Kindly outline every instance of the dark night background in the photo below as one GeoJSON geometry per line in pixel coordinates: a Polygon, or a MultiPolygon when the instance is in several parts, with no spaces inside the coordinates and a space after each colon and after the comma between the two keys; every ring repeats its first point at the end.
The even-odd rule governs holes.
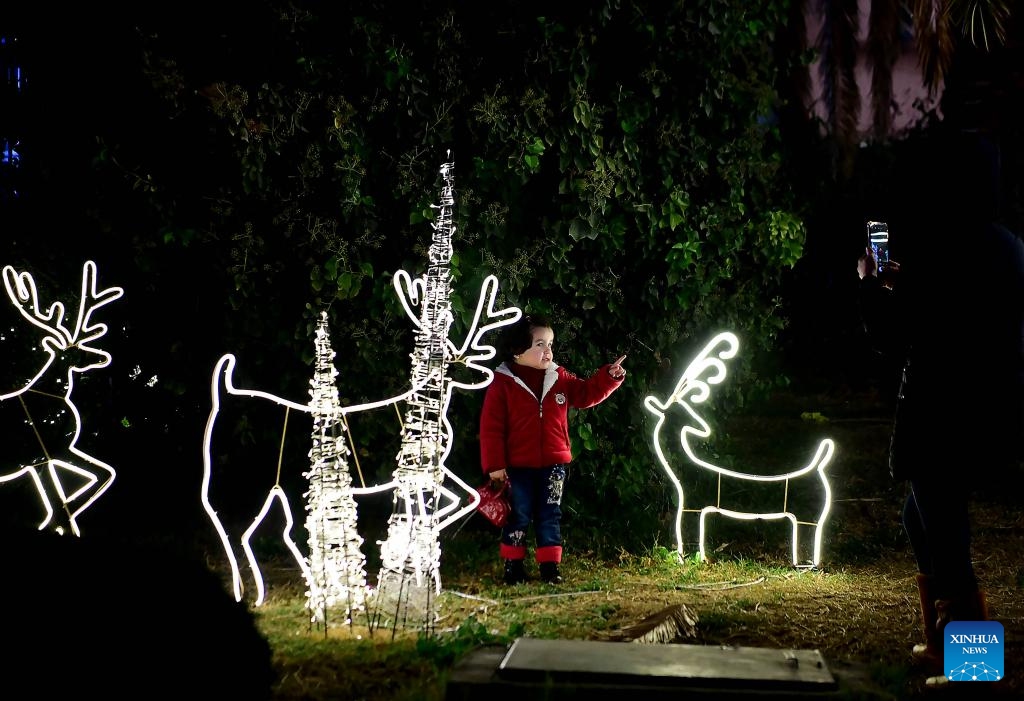
{"type": "MultiPolygon", "coordinates": [[[[201,75],[207,64],[213,81],[219,72],[271,70],[278,57],[265,51],[264,27],[247,16],[247,5],[232,3],[178,3],[130,8],[72,6],[56,13],[23,4],[0,12],[0,65],[21,67],[21,90],[12,90],[12,73],[7,73],[0,111],[0,136],[16,139],[22,162],[17,168],[5,163],[0,184],[0,228],[5,262],[29,268],[46,285],[77,278],[83,259],[98,260],[100,284],[124,286],[125,297],[103,310],[111,329],[104,342],[115,363],[80,380],[75,400],[93,408],[86,421],[90,450],[118,468],[118,479],[101,506],[83,516],[83,530],[136,531],[161,539],[191,540],[188,524],[203,523],[197,497],[200,477],[199,445],[208,410],[208,372],[220,354],[233,348],[223,339],[240,330],[223,327],[230,281],[223,274],[223,264],[201,248],[159,246],[155,214],[95,176],[100,136],[145,150],[162,171],[159,177],[175,186],[178,211],[189,210],[191,197],[226,175],[222,164],[208,158],[202,128],[183,113],[178,123],[158,120],[161,110],[140,67],[136,28],[145,24],[193,44],[190,69],[201,75]],[[225,29],[247,27],[227,41],[225,29]],[[156,375],[155,388],[145,384],[156,375]]],[[[853,176],[810,212],[804,257],[786,281],[786,309],[792,325],[780,338],[784,367],[811,390],[871,385],[886,377],[866,347],[853,304],[856,259],[862,247],[864,219],[882,218],[893,190],[878,169],[887,157],[885,149],[865,144],[853,176]]],[[[1020,48],[1015,40],[995,57],[964,50],[950,77],[945,109],[999,143],[1007,220],[1019,226],[1022,104],[1020,48]]],[[[262,366],[300,377],[309,370],[302,360],[266,345],[262,366]]],[[[278,289],[275,301],[283,316],[300,316],[305,300],[300,289],[278,289]]],[[[16,512],[20,489],[6,484],[0,492],[5,511],[16,512]]],[[[125,163],[124,179],[129,190],[132,164],[125,163]]],[[[894,233],[894,256],[898,256],[898,233],[894,233]]],[[[293,385],[293,396],[305,390],[293,385]]]]}

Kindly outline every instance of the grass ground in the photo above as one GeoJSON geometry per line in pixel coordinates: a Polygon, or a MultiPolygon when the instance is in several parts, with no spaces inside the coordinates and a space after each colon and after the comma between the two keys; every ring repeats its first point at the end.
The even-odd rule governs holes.
{"type": "Polygon", "coordinates": [[[535,581],[512,587],[502,586],[495,556],[497,533],[472,521],[443,542],[441,615],[435,635],[367,628],[359,621],[327,628],[311,627],[303,608],[303,588],[296,572],[286,568],[274,573],[267,603],[256,611],[258,624],[272,645],[278,678],[274,697],[281,701],[344,699],[357,700],[444,699],[445,680],[453,665],[476,645],[509,642],[519,636],[580,640],[614,640],[617,632],[668,606],[683,604],[699,617],[693,637],[677,640],[684,643],[819,650],[831,669],[860,669],[880,698],[948,697],[969,690],[969,696],[1024,698],[1024,504],[1004,493],[981,494],[974,507],[975,566],[987,595],[991,618],[1004,624],[1006,678],[998,683],[959,684],[938,694],[923,688],[924,675],[910,665],[909,649],[920,637],[914,564],[899,521],[905,486],[890,481],[884,459],[888,433],[888,407],[869,395],[828,394],[779,397],[764,409],[735,418],[728,429],[732,441],[754,455],[768,456],[779,449],[779,436],[831,436],[839,447],[830,474],[836,498],[825,536],[824,559],[819,570],[795,570],[786,563],[786,533],[759,522],[746,522],[716,542],[710,562],[680,561],[671,550],[671,533],[651,534],[651,546],[643,552],[594,553],[566,532],[565,583],[557,588],[535,581]]]}

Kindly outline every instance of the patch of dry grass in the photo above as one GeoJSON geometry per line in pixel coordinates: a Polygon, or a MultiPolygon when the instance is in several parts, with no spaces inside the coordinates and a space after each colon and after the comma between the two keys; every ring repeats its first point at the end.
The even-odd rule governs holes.
{"type": "MultiPolygon", "coordinates": [[[[647,553],[589,553],[567,533],[563,572],[567,583],[556,588],[535,581],[513,587],[502,586],[496,554],[497,534],[481,526],[468,526],[444,544],[442,614],[433,640],[425,641],[414,631],[372,631],[358,624],[311,630],[303,610],[301,585],[296,572],[278,571],[266,605],[258,610],[259,623],[272,644],[279,673],[277,699],[442,699],[446,672],[474,643],[507,642],[517,636],[601,640],[665,607],[683,603],[700,617],[695,637],[684,643],[819,650],[830,666],[865,669],[873,684],[896,699],[924,696],[923,674],[911,667],[909,649],[921,637],[914,564],[899,521],[905,486],[891,482],[883,465],[889,425],[884,404],[865,403],[864,398],[807,397],[773,402],[773,412],[737,418],[728,428],[728,439],[768,460],[780,450],[778,436],[805,437],[807,445],[827,433],[839,446],[831,474],[836,500],[825,543],[825,560],[819,570],[794,570],[786,564],[784,534],[754,525],[731,533],[730,541],[718,544],[712,562],[678,561],[673,553],[655,545],[647,553]],[[800,415],[817,411],[828,423],[810,423],[800,415]]],[[[991,617],[1004,625],[1006,679],[983,687],[986,695],[1024,697],[1024,507],[998,495],[980,496],[974,507],[976,569],[987,594],[991,617]]],[[[665,542],[669,534],[652,534],[652,542],[665,542]]]]}

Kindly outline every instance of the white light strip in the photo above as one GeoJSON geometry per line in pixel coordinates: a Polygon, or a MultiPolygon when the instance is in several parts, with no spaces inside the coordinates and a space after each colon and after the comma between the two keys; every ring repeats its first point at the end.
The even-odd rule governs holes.
{"type": "Polygon", "coordinates": [[[801,525],[813,528],[813,546],[810,565],[817,566],[821,560],[823,528],[831,509],[831,488],[825,472],[834,454],[835,446],[831,439],[823,438],[809,464],[794,470],[772,474],[760,474],[729,469],[712,464],[698,456],[691,444],[692,439],[705,440],[711,437],[710,426],[696,411],[693,405],[703,403],[709,398],[712,385],[720,384],[727,376],[725,361],[735,357],[739,346],[737,337],[727,331],[715,336],[691,362],[681,375],[672,394],[663,402],[652,395],[645,398],[645,408],[658,418],[653,433],[653,446],[659,462],[675,488],[677,496],[677,510],[675,518],[676,547],[680,558],[684,556],[683,513],[699,514],[699,557],[705,561],[705,522],[708,512],[743,520],[765,520],[788,519],[792,526],[792,561],[794,566],[802,566],[798,537],[801,525]],[[718,479],[716,503],[697,508],[687,503],[684,483],[687,471],[696,468],[716,474],[718,479]],[[663,432],[668,412],[677,406],[685,411],[678,441],[692,465],[672,465],[661,444],[674,436],[663,432]],[[733,487],[747,491],[760,482],[764,500],[778,508],[759,512],[738,511],[722,505],[722,500],[731,498],[733,487]],[[815,504],[809,513],[796,514],[789,510],[792,490],[798,486],[811,488],[821,495],[821,504],[815,504]]]}
{"type": "MultiPolygon", "coordinates": [[[[98,291],[96,264],[87,260],[83,266],[78,314],[71,329],[65,323],[65,308],[62,302],[54,302],[44,311],[39,301],[35,280],[29,272],[18,272],[10,265],[3,267],[3,279],[8,298],[26,321],[44,332],[40,346],[47,356],[40,369],[17,390],[0,395],[0,402],[20,398],[25,412],[29,411],[22,396],[31,391],[34,397],[58,396],[73,418],[74,430],[69,437],[62,433],[54,442],[43,436],[45,417],[27,415],[27,421],[32,427],[46,457],[41,464],[35,458],[21,459],[14,457],[15,469],[0,474],[0,482],[6,482],[28,475],[34,482],[45,516],[38,527],[42,531],[54,518],[54,504],[58,504],[67,517],[67,525],[75,535],[81,535],[76,519],[110,488],[116,474],[113,467],[77,448],[82,426],[81,416],[71,397],[74,387],[75,374],[106,367],[111,363],[111,354],[92,345],[109,331],[106,324],[92,322],[92,315],[98,309],[123,296],[123,289],[115,286],[98,291]],[[61,471],[74,474],[76,483],[85,481],[69,494],[65,489],[61,471]],[[44,463],[48,479],[44,480],[40,472],[44,463]],[[53,367],[59,356],[61,367],[53,367]]],[[[56,532],[63,533],[64,523],[54,525],[56,532]]],[[[62,413],[64,408],[56,408],[53,412],[62,413]]]]}
{"type": "MultiPolygon", "coordinates": [[[[275,485],[269,491],[262,507],[250,525],[241,536],[240,541],[247,562],[251,569],[257,590],[257,594],[254,605],[259,606],[265,601],[265,586],[257,558],[251,546],[251,538],[266,517],[275,501],[279,502],[281,512],[285,519],[285,525],[281,532],[282,541],[290,552],[302,571],[304,579],[309,587],[315,587],[316,583],[311,571],[307,560],[303,555],[292,537],[291,532],[294,522],[292,509],[286,494],[279,485],[275,485]]],[[[237,570],[236,564],[233,570],[237,570]]]]}

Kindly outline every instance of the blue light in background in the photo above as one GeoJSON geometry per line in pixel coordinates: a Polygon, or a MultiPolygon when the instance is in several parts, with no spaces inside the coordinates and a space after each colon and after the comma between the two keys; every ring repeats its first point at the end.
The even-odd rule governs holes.
{"type": "Polygon", "coordinates": [[[5,139],[0,150],[0,165],[8,165],[16,167],[20,164],[20,155],[15,148],[17,144],[12,145],[9,141],[5,139]]]}
{"type": "MultiPolygon", "coordinates": [[[[21,65],[7,65],[8,61],[0,61],[0,65],[4,65],[5,78],[7,83],[13,86],[17,92],[20,92],[23,85],[23,79],[21,65]]],[[[17,42],[17,37],[11,37],[0,35],[0,50],[5,50],[14,51],[14,46],[17,42]]]]}

